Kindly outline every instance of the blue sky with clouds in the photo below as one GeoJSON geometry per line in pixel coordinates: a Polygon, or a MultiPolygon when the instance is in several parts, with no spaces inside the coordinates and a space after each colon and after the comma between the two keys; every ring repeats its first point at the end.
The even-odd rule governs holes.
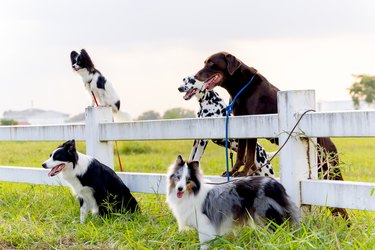
{"type": "Polygon", "coordinates": [[[198,106],[195,100],[184,101],[176,89],[183,77],[197,71],[203,64],[203,60],[212,53],[223,50],[234,54],[247,64],[256,68],[280,89],[316,89],[317,100],[336,100],[349,99],[347,89],[353,81],[352,74],[375,74],[375,2],[370,0],[358,1],[352,0],[280,1],[276,0],[258,1],[225,1],[221,0],[197,1],[148,0],[130,1],[52,1],[42,0],[32,1],[6,0],[0,2],[0,68],[0,115],[7,110],[20,110],[32,107],[60,111],[74,115],[84,111],[85,107],[91,103],[89,95],[85,92],[82,81],[71,69],[69,58],[70,51],[86,48],[97,67],[113,84],[121,96],[123,110],[135,117],[147,110],[155,110],[161,113],[170,108],[183,107],[196,110],[198,106]]]}

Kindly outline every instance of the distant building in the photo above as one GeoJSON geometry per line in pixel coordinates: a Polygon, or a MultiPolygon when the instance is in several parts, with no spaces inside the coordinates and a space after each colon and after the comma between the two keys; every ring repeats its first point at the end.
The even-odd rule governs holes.
{"type": "Polygon", "coordinates": [[[3,114],[3,118],[6,119],[11,119],[15,120],[20,124],[29,124],[33,125],[44,124],[60,124],[65,122],[69,117],[69,116],[70,115],[55,111],[47,111],[39,109],[26,109],[28,110],[16,111],[5,111],[3,114]]]}
{"type": "MultiPolygon", "coordinates": [[[[352,100],[342,100],[340,101],[318,101],[317,104],[317,110],[320,111],[341,111],[356,110],[355,108],[352,100]]],[[[374,109],[375,108],[374,105],[370,105],[367,103],[363,101],[360,101],[360,104],[358,110],[374,109]]]]}
{"type": "MultiPolygon", "coordinates": [[[[131,121],[131,117],[129,113],[120,111],[116,113],[113,113],[113,117],[115,122],[124,122],[131,121]]],[[[65,120],[65,123],[85,123],[85,119],[86,119],[85,113],[82,113],[72,116],[65,120]]]]}

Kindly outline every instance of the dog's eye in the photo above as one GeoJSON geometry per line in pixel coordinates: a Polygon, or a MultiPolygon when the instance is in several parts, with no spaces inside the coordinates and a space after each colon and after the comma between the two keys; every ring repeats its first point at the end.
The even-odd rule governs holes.
{"type": "Polygon", "coordinates": [[[189,183],[191,182],[191,178],[187,178],[186,182],[189,183]]]}

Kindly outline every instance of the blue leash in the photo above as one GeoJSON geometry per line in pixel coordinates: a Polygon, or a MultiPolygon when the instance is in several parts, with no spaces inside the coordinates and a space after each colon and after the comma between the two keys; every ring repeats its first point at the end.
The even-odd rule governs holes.
{"type": "Polygon", "coordinates": [[[236,95],[232,101],[226,108],[226,131],[225,140],[226,158],[226,175],[228,183],[230,181],[229,170],[228,150],[228,141],[229,141],[228,137],[229,127],[228,129],[229,121],[229,115],[232,113],[234,104],[238,96],[250,85],[253,80],[255,76],[255,73],[250,80],[236,95]]]}

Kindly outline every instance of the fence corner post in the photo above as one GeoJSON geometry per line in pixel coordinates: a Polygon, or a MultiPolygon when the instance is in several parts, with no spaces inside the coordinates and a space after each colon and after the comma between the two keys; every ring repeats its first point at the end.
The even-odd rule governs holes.
{"type": "Polygon", "coordinates": [[[86,154],[96,158],[98,160],[114,170],[113,141],[100,141],[99,134],[100,136],[100,129],[99,125],[102,123],[113,122],[112,111],[110,107],[87,107],[85,111],[85,127],[86,149],[86,154]]]}
{"type": "MultiPolygon", "coordinates": [[[[316,179],[316,157],[314,145],[311,140],[303,139],[297,135],[301,132],[297,125],[295,132],[280,152],[280,180],[286,189],[288,194],[298,207],[302,207],[301,197],[302,198],[300,181],[311,178],[316,179]]],[[[282,91],[278,92],[279,138],[279,145],[281,146],[287,140],[288,134],[292,129],[304,111],[311,109],[315,109],[315,90],[295,90],[293,91],[282,91]]]]}

